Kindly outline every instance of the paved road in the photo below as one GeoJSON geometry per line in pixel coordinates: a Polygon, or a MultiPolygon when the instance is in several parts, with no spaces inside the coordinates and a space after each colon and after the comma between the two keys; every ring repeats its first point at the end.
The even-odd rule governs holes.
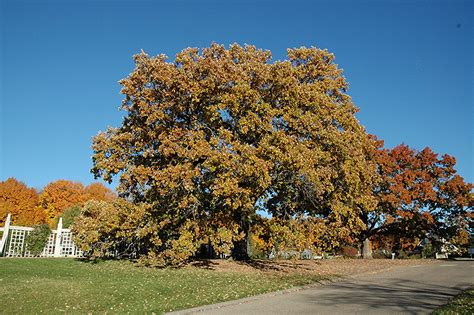
{"type": "Polygon", "coordinates": [[[428,314],[439,306],[444,304],[453,296],[474,284],[474,261],[441,261],[435,263],[416,266],[396,267],[388,271],[360,276],[325,285],[318,286],[291,292],[254,297],[180,312],[182,314],[285,314],[386,314],[390,313],[403,314],[428,314]]]}

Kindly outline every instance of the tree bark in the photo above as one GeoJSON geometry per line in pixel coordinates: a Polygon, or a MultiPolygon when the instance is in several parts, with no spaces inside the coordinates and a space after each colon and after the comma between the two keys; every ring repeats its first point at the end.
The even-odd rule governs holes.
{"type": "Polygon", "coordinates": [[[240,233],[244,232],[244,237],[240,240],[233,243],[233,247],[231,255],[234,260],[243,261],[248,260],[250,259],[249,252],[249,236],[250,224],[247,218],[243,216],[240,219],[240,226],[239,231],[240,233]]]}
{"type": "Polygon", "coordinates": [[[372,244],[369,238],[367,238],[363,240],[362,245],[362,257],[365,259],[372,259],[372,244]]]}

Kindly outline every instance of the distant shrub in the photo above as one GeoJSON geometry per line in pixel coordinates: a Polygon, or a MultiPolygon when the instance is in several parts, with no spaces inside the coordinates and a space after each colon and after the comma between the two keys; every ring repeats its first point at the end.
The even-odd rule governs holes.
{"type": "Polygon", "coordinates": [[[435,250],[431,242],[432,241],[427,240],[424,245],[422,251],[422,255],[420,255],[424,258],[430,258],[434,256],[435,252],[435,250]]]}
{"type": "Polygon", "coordinates": [[[46,244],[51,233],[51,230],[47,224],[39,224],[41,225],[36,225],[32,231],[25,237],[26,248],[30,253],[36,256],[40,255],[44,248],[46,244]]]}
{"type": "MultiPolygon", "coordinates": [[[[77,217],[81,214],[82,208],[78,205],[74,205],[74,206],[67,208],[61,216],[63,220],[63,228],[69,228],[74,222],[77,217]]],[[[56,220],[59,221],[59,218],[56,220]]]]}

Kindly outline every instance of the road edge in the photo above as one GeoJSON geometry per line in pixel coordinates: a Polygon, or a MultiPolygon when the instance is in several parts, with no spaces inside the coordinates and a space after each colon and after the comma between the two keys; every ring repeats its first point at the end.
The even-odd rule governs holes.
{"type": "MultiPolygon", "coordinates": [[[[178,310],[170,312],[165,312],[166,315],[186,315],[200,313],[205,311],[218,309],[236,305],[244,304],[250,302],[264,298],[287,294],[307,289],[326,285],[350,279],[356,279],[364,276],[376,274],[399,268],[414,267],[412,266],[392,266],[374,271],[366,272],[350,276],[342,276],[334,275],[333,278],[325,279],[305,285],[292,287],[287,289],[269,292],[255,295],[239,299],[220,302],[217,303],[204,305],[186,309],[178,310]]],[[[418,264],[413,266],[417,266],[438,262],[440,261],[432,260],[431,261],[418,264]]]]}

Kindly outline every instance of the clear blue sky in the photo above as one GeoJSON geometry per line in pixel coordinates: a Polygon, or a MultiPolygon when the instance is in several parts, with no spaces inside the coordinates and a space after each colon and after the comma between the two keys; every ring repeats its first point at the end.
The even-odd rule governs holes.
{"type": "Polygon", "coordinates": [[[284,59],[286,47],[315,46],[327,49],[336,54],[336,61],[344,70],[350,85],[349,93],[360,110],[357,116],[367,130],[385,140],[389,147],[403,142],[416,148],[431,147],[437,152],[453,154],[457,159],[459,173],[473,183],[474,64],[474,1],[299,1],[276,2],[250,1],[244,2],[218,1],[84,1],[0,0],[0,61],[0,103],[1,107],[0,134],[0,181],[13,176],[36,188],[40,188],[51,181],[62,178],[88,183],[94,180],[89,171],[91,167],[91,138],[100,130],[120,124],[122,114],[118,109],[122,98],[118,81],[133,70],[132,55],[143,49],[153,55],[164,53],[171,57],[186,46],[204,47],[214,42],[227,44],[235,42],[252,44],[272,51],[274,59],[284,59]]]}

